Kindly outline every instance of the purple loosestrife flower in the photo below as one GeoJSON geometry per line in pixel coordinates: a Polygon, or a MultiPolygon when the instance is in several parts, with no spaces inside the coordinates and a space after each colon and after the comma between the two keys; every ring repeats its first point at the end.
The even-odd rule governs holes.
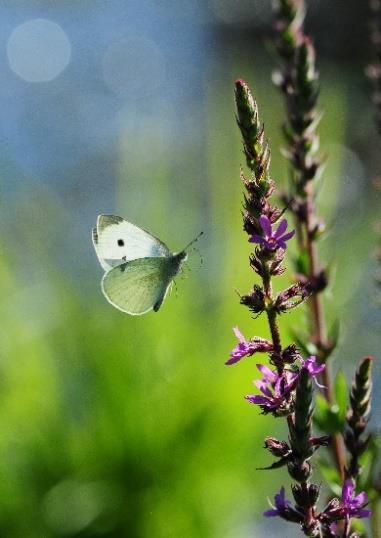
{"type": "Polygon", "coordinates": [[[257,368],[263,375],[263,379],[254,381],[254,383],[263,395],[248,395],[245,397],[248,401],[261,407],[263,413],[283,414],[283,410],[288,412],[288,397],[290,393],[295,387],[298,376],[298,372],[292,372],[285,370],[280,374],[261,364],[257,364],[257,368]]]}
{"type": "Polygon", "coordinates": [[[272,252],[276,251],[278,249],[286,250],[287,246],[285,242],[289,240],[295,235],[295,230],[284,234],[288,224],[286,219],[283,219],[280,223],[276,231],[273,232],[271,221],[266,215],[262,215],[259,219],[260,224],[265,236],[254,234],[249,238],[249,242],[253,243],[257,243],[265,250],[272,252]]]}
{"type": "Polygon", "coordinates": [[[318,364],[316,358],[316,356],[311,356],[307,359],[300,359],[303,368],[304,368],[308,371],[310,375],[314,380],[317,386],[321,388],[325,388],[324,385],[320,384],[317,380],[317,376],[322,372],[323,372],[325,368],[325,364],[318,364]]]}
{"type": "Polygon", "coordinates": [[[285,498],[285,488],[282,486],[279,493],[274,496],[274,504],[273,508],[266,511],[262,514],[266,517],[274,517],[278,516],[283,518],[289,521],[297,522],[301,523],[304,519],[304,515],[296,509],[292,507],[291,502],[285,498]]]}
{"type": "Polygon", "coordinates": [[[286,508],[291,506],[291,502],[286,499],[285,496],[285,488],[282,486],[279,493],[274,496],[274,502],[275,506],[272,509],[265,511],[263,515],[266,517],[270,517],[281,516],[283,512],[287,509],[286,508]]]}
{"type": "Polygon", "coordinates": [[[348,525],[351,518],[366,518],[372,515],[371,511],[365,507],[368,502],[367,496],[365,492],[361,492],[356,497],[355,492],[355,486],[352,479],[346,479],[342,489],[342,500],[340,501],[335,498],[330,501],[324,511],[320,516],[321,520],[326,519],[333,522],[340,520],[345,519],[347,524],[348,525]]]}
{"type": "Polygon", "coordinates": [[[251,356],[257,352],[268,352],[273,350],[273,344],[267,340],[257,337],[247,341],[238,328],[236,326],[233,330],[239,342],[232,351],[229,360],[224,364],[229,365],[234,364],[246,356],[251,356]]]}
{"type": "Polygon", "coordinates": [[[355,487],[353,482],[350,478],[344,482],[342,493],[342,498],[341,509],[342,513],[348,521],[351,517],[360,518],[365,518],[371,516],[371,510],[364,508],[364,507],[368,501],[366,493],[364,492],[359,493],[356,497],[355,492],[355,487]]]}

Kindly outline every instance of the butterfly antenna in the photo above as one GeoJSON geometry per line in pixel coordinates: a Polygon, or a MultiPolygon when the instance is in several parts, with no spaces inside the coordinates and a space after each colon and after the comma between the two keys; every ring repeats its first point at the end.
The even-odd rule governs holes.
{"type": "Polygon", "coordinates": [[[200,259],[200,269],[203,264],[203,258],[198,248],[194,247],[193,248],[192,250],[197,253],[200,259]]]}
{"type": "Polygon", "coordinates": [[[185,251],[201,237],[204,233],[202,230],[191,242],[187,244],[183,250],[184,251],[185,251]]]}

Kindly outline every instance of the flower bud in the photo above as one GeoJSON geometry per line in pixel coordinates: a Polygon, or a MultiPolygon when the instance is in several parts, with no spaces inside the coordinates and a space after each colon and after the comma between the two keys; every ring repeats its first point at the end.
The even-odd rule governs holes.
{"type": "Polygon", "coordinates": [[[308,480],[312,474],[312,468],[310,463],[306,460],[304,461],[292,460],[288,462],[288,471],[291,477],[298,482],[304,482],[308,480]]]}
{"type": "Polygon", "coordinates": [[[273,437],[267,437],[265,440],[265,448],[269,450],[275,457],[285,458],[286,457],[290,454],[290,448],[288,444],[273,437]]]}
{"type": "Polygon", "coordinates": [[[248,306],[253,313],[260,313],[264,311],[265,307],[265,296],[263,290],[259,285],[255,285],[251,294],[242,296],[240,301],[242,305],[248,306]]]}

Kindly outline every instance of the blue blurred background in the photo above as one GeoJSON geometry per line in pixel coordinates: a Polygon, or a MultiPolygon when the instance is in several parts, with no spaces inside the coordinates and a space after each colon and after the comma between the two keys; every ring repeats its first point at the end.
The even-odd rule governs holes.
{"type": "MultiPolygon", "coordinates": [[[[231,329],[237,324],[246,336],[268,334],[264,319],[251,320],[233,290],[247,291],[255,279],[248,265],[249,245],[242,231],[239,168],[244,161],[234,116],[233,83],[238,76],[248,80],[257,99],[273,153],[272,173],[282,191],[288,182],[288,165],[279,152],[282,143],[280,128],[284,115],[281,98],[270,79],[278,60],[271,44],[271,8],[266,0],[108,0],[3,0],[0,7],[0,247],[0,536],[8,538],[91,537],[167,538],[171,537],[236,538],[295,535],[295,528],[261,518],[267,501],[288,479],[283,471],[263,472],[255,470],[271,463],[262,446],[265,435],[285,435],[280,422],[262,416],[243,399],[257,374],[254,359],[229,368],[223,365],[236,341],[231,329]],[[198,245],[204,264],[195,253],[184,278],[157,314],[131,318],[108,306],[100,291],[101,272],[89,235],[99,213],[114,213],[150,230],[177,251],[202,230],[206,233],[198,245]]],[[[361,355],[378,353],[380,317],[373,278],[377,265],[372,254],[376,244],[377,196],[371,183],[381,172],[381,159],[364,68],[370,57],[367,42],[367,13],[364,5],[351,0],[342,5],[322,0],[312,4],[307,24],[315,39],[322,82],[321,101],[324,117],[320,128],[322,152],[327,156],[325,174],[318,187],[320,209],[327,221],[328,233],[321,245],[321,256],[330,266],[331,284],[326,304],[328,320],[340,319],[342,344],[335,356],[334,369],[343,368],[349,376],[361,355]]],[[[287,343],[290,329],[305,323],[303,310],[284,316],[282,328],[287,343]]],[[[373,426],[379,426],[380,388],[377,380],[373,426]]]]}

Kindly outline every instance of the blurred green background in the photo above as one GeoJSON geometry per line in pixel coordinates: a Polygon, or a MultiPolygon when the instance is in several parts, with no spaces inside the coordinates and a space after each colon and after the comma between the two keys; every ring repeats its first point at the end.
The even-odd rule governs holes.
{"type": "MultiPolygon", "coordinates": [[[[271,45],[271,2],[220,0],[108,0],[3,0],[0,10],[1,41],[0,128],[1,153],[0,254],[0,536],[6,538],[99,537],[160,538],[241,538],[270,536],[295,537],[295,528],[261,518],[268,501],[288,478],[283,471],[266,472],[255,470],[272,462],[262,447],[265,435],[285,435],[281,422],[262,416],[244,400],[257,373],[253,359],[228,368],[223,365],[236,341],[231,328],[237,324],[246,336],[268,334],[264,319],[251,320],[233,290],[248,291],[255,279],[248,265],[249,245],[242,231],[239,168],[244,162],[234,117],[233,82],[238,76],[248,80],[257,99],[273,153],[272,173],[281,191],[287,185],[288,165],[280,154],[283,113],[282,101],[270,78],[278,62],[271,45]],[[134,319],[108,306],[100,291],[101,272],[89,235],[99,213],[120,214],[160,237],[174,250],[180,249],[202,229],[206,233],[198,245],[204,263],[195,252],[184,275],[159,312],[134,319]]],[[[318,185],[320,209],[329,230],[321,246],[322,257],[330,265],[332,280],[326,304],[328,320],[340,319],[343,339],[333,365],[350,373],[360,355],[378,353],[380,317],[372,278],[377,266],[372,256],[376,240],[377,198],[371,182],[381,171],[380,141],[373,125],[369,86],[362,72],[369,59],[366,4],[348,1],[341,6],[327,1],[314,2],[307,22],[318,49],[322,85],[321,108],[325,114],[320,128],[322,151],[327,157],[324,179],[318,185]]],[[[283,318],[284,342],[291,341],[288,331],[305,323],[302,309],[283,318]]],[[[377,366],[373,426],[379,426],[380,398],[377,366]]]]}

